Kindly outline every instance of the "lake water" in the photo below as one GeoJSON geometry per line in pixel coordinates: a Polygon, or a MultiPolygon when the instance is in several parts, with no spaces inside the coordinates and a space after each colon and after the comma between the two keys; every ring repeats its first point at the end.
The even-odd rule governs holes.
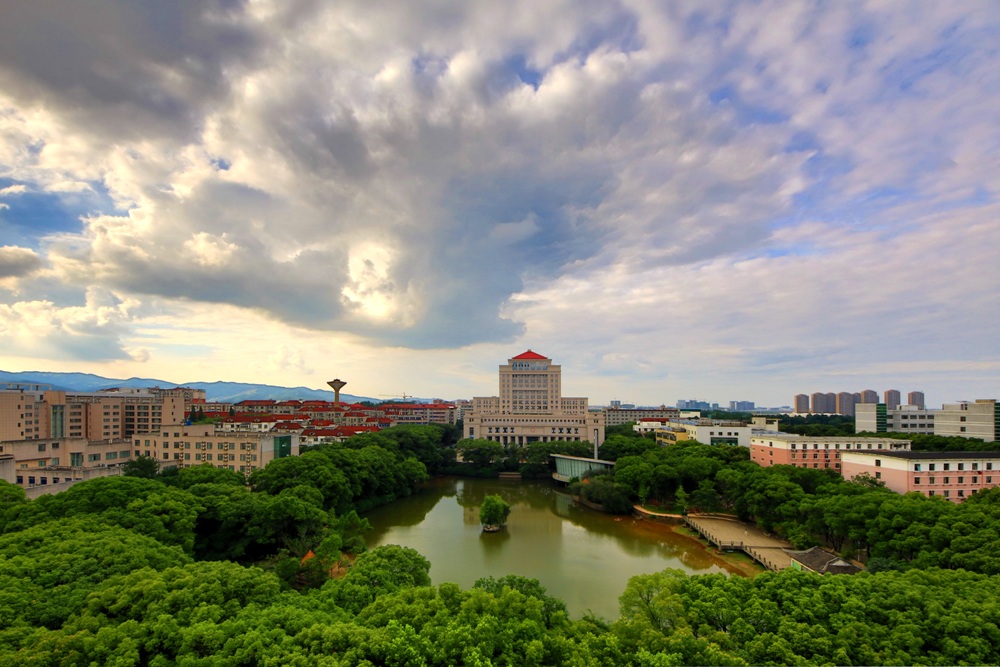
{"type": "Polygon", "coordinates": [[[468,589],[481,577],[513,574],[538,579],[550,594],[564,601],[574,619],[589,611],[610,621],[618,617],[618,599],[631,576],[675,568],[691,573],[729,572],[735,570],[692,538],[677,534],[664,524],[605,514],[576,505],[555,482],[443,478],[432,480],[422,492],[365,514],[375,530],[365,536],[370,548],[391,543],[414,548],[430,561],[432,583],[453,582],[468,589]],[[498,533],[482,533],[477,511],[484,497],[490,494],[500,495],[513,507],[505,530],[498,533]]]}

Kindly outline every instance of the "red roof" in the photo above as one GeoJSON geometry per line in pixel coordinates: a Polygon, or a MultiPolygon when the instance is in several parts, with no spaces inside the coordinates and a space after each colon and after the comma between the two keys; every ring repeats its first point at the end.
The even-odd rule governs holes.
{"type": "Polygon", "coordinates": [[[534,352],[530,349],[525,352],[512,358],[514,359],[523,360],[545,360],[549,358],[534,352]]]}

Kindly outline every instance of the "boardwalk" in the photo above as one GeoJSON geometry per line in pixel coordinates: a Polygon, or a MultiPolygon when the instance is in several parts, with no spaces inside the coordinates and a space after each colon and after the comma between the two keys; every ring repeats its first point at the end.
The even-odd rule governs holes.
{"type": "Polygon", "coordinates": [[[712,516],[695,515],[686,517],[686,523],[696,530],[712,544],[722,550],[741,550],[769,569],[775,571],[790,567],[791,559],[785,549],[792,548],[790,544],[782,540],[765,535],[755,526],[731,519],[712,516]]]}

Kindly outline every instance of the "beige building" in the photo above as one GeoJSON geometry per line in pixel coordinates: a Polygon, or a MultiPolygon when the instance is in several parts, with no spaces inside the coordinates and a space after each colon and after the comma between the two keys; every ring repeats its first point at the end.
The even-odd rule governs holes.
{"type": "Polygon", "coordinates": [[[135,435],[132,439],[132,448],[135,456],[145,456],[157,459],[162,468],[196,466],[207,462],[217,467],[248,474],[267,465],[273,459],[299,455],[299,434],[295,432],[216,432],[212,424],[187,425],[179,423],[162,426],[158,432],[135,435]]]}
{"type": "Polygon", "coordinates": [[[664,405],[657,408],[628,408],[610,407],[602,410],[605,427],[617,426],[632,422],[637,424],[645,419],[679,419],[681,415],[679,408],[669,408],[664,405]]]}
{"type": "Polygon", "coordinates": [[[84,438],[47,438],[0,442],[0,456],[11,456],[14,478],[11,482],[26,488],[57,485],[110,473],[117,474],[117,468],[132,458],[132,449],[130,440],[120,439],[97,441],[84,438]]]}
{"type": "Polygon", "coordinates": [[[816,437],[776,432],[767,432],[753,435],[750,440],[751,460],[764,467],[775,465],[790,465],[796,467],[841,471],[842,456],[848,452],[872,451],[877,452],[910,451],[911,441],[887,438],[847,437],[816,437]]]}
{"type": "Polygon", "coordinates": [[[604,415],[600,412],[589,412],[587,398],[562,396],[561,367],[552,363],[549,358],[529,350],[499,366],[499,396],[474,398],[472,411],[467,415],[464,425],[464,437],[489,439],[504,444],[524,445],[535,442],[570,441],[590,441],[597,447],[603,442],[605,430],[604,415]]]}
{"type": "Polygon", "coordinates": [[[973,402],[964,401],[953,404],[944,404],[935,419],[935,434],[945,436],[958,436],[972,438],[978,438],[988,442],[1000,441],[1000,404],[994,399],[980,399],[973,402]]]}

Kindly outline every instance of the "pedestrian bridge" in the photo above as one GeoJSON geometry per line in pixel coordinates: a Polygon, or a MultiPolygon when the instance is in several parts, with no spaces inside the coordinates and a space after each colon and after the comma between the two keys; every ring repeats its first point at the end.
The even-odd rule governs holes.
{"type": "Polygon", "coordinates": [[[554,459],[556,464],[556,470],[553,474],[553,479],[567,484],[572,478],[582,478],[585,473],[594,470],[609,470],[616,464],[612,461],[607,461],[598,459],[578,457],[556,454],[550,454],[550,457],[554,459]]]}

